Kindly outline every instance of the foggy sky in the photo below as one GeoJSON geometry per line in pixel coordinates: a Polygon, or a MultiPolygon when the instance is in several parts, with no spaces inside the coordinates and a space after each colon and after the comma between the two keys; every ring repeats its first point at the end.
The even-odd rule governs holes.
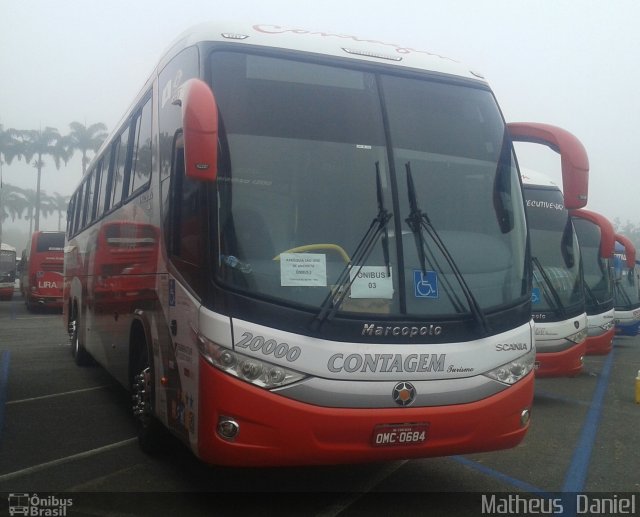
{"type": "MultiPolygon", "coordinates": [[[[210,0],[111,0],[104,2],[81,0],[0,0],[0,123],[4,128],[29,129],[52,126],[67,134],[70,122],[77,121],[87,125],[102,121],[112,131],[165,50],[180,32],[202,21],[237,20],[351,34],[363,38],[392,42],[449,56],[484,74],[492,87],[507,121],[534,121],[558,125],[574,133],[585,144],[591,164],[588,208],[609,217],[639,223],[637,175],[640,171],[640,93],[640,27],[640,2],[633,0],[595,1],[555,0],[551,1],[485,0],[431,1],[325,0],[315,3],[287,0],[236,0],[229,2],[210,0]]],[[[42,174],[42,190],[70,195],[81,178],[80,154],[58,172],[50,158],[42,174]]],[[[552,151],[520,143],[516,149],[522,166],[537,169],[560,181],[559,162],[552,151]]],[[[3,182],[35,189],[36,169],[15,159],[11,166],[2,166],[3,182]]],[[[55,229],[57,217],[41,221],[41,229],[55,229]]]]}

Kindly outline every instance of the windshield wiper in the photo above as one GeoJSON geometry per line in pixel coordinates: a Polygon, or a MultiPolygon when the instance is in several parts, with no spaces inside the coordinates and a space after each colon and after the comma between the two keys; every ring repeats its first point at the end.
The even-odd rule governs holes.
{"type": "Polygon", "coordinates": [[[363,267],[371,252],[378,237],[383,233],[382,244],[383,256],[388,275],[390,275],[390,265],[387,224],[392,217],[384,205],[379,162],[376,162],[376,185],[378,212],[353,254],[350,261],[344,268],[336,281],[334,291],[328,293],[320,307],[320,310],[312,322],[312,329],[317,331],[325,320],[332,318],[342,303],[347,293],[363,267]],[[356,275],[350,275],[351,270],[357,266],[356,275]]]}
{"type": "Polygon", "coordinates": [[[614,285],[615,287],[616,292],[620,295],[624,304],[623,306],[631,306],[632,302],[629,296],[621,285],[620,282],[616,281],[614,285]]]}
{"type": "Polygon", "coordinates": [[[584,291],[591,302],[593,304],[597,306],[600,302],[597,297],[594,293],[592,289],[588,286],[586,282],[583,282],[584,291]]]}
{"type": "MultiPolygon", "coordinates": [[[[425,249],[430,250],[421,230],[425,230],[445,259],[459,284],[474,318],[486,336],[490,331],[488,321],[459,268],[428,217],[418,206],[416,192],[409,161],[405,165],[407,177],[407,186],[410,209],[410,213],[406,221],[413,233],[416,245],[422,273],[426,275],[426,256],[425,249]]],[[[448,287],[446,293],[454,293],[445,274],[442,278],[448,287]]],[[[433,260],[436,264],[435,256],[431,253],[433,260]]],[[[450,295],[451,302],[456,305],[450,295]]],[[[456,310],[462,311],[456,306],[456,310]]]]}
{"type": "Polygon", "coordinates": [[[552,301],[547,294],[547,289],[543,289],[543,292],[548,303],[557,310],[561,317],[566,318],[566,311],[558,292],[544,268],[537,257],[532,256],[531,259],[541,275],[549,292],[551,293],[552,301]]]}

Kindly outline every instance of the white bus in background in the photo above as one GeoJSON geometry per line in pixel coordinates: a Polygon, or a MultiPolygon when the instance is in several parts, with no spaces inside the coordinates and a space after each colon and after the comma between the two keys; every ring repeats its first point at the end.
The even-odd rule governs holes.
{"type": "Polygon", "coordinates": [[[595,212],[583,209],[570,211],[574,226],[580,246],[583,266],[586,312],[588,323],[588,333],[586,345],[586,355],[606,355],[611,351],[615,334],[614,321],[614,301],[612,272],[615,240],[615,231],[611,222],[605,217],[595,212]]]}
{"type": "Polygon", "coordinates": [[[614,281],[615,325],[616,335],[625,336],[636,336],[640,331],[640,294],[638,286],[639,282],[636,258],[636,249],[633,243],[625,235],[615,234],[614,281]]]}
{"type": "Polygon", "coordinates": [[[541,173],[527,169],[521,169],[531,243],[531,257],[533,272],[532,308],[535,325],[537,376],[575,376],[581,371],[586,348],[587,324],[580,246],[562,192],[558,185],[541,173]]]}
{"type": "Polygon", "coordinates": [[[558,128],[524,123],[507,127],[487,81],[457,62],[428,52],[349,36],[270,25],[237,26],[205,25],[183,35],[166,53],[115,130],[99,151],[70,202],[65,255],[64,312],[77,362],[84,363],[89,354],[132,391],[141,447],[153,449],[164,426],[184,441],[203,462],[226,465],[330,464],[446,455],[513,447],[526,435],[533,396],[534,347],[531,314],[531,271],[523,195],[511,137],[533,138],[560,151],[575,209],[586,204],[588,161],[580,142],[558,128]]]}
{"type": "Polygon", "coordinates": [[[12,299],[14,291],[16,275],[16,250],[14,247],[2,242],[0,245],[0,300],[7,301],[12,299]]]}

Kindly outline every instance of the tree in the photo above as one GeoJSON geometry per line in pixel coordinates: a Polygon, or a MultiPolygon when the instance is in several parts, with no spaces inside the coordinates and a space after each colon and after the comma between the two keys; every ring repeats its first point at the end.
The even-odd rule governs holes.
{"type": "Polygon", "coordinates": [[[10,217],[13,222],[16,218],[20,218],[27,207],[27,201],[23,193],[22,189],[6,183],[4,183],[2,188],[0,191],[0,207],[3,207],[0,211],[0,223],[10,217]]]}
{"type": "Polygon", "coordinates": [[[55,191],[53,195],[50,199],[50,205],[53,211],[58,213],[58,231],[62,231],[62,223],[61,225],[63,215],[66,215],[67,210],[70,198],[70,196],[64,196],[56,192],[55,191]]]}
{"type": "Polygon", "coordinates": [[[24,189],[21,191],[26,203],[26,212],[24,219],[30,221],[29,234],[30,235],[39,228],[34,228],[35,216],[37,204],[37,200],[41,197],[41,212],[46,217],[52,212],[48,197],[44,191],[40,193],[40,197],[34,189],[24,189]]]}
{"type": "Polygon", "coordinates": [[[17,131],[13,129],[4,130],[3,126],[0,123],[0,168],[4,163],[11,164],[13,158],[20,155],[19,148],[18,149],[17,131]]]}
{"type": "Polygon", "coordinates": [[[4,163],[10,164],[15,156],[19,156],[19,150],[17,144],[16,131],[12,129],[4,130],[3,126],[0,123],[0,244],[2,241],[2,222],[6,216],[5,199],[8,199],[9,192],[4,192],[3,184],[2,167],[4,163]]]}
{"type": "Polygon", "coordinates": [[[45,164],[43,157],[48,156],[53,157],[57,169],[59,169],[61,160],[63,160],[67,163],[73,152],[56,129],[51,127],[47,127],[43,130],[32,130],[20,131],[18,135],[20,139],[19,148],[19,152],[28,162],[35,156],[33,165],[37,170],[37,177],[35,207],[35,218],[34,231],[38,231],[39,227],[41,204],[41,174],[45,164]]]}
{"type": "Polygon", "coordinates": [[[3,230],[2,228],[3,222],[10,216],[12,221],[15,221],[16,217],[20,217],[26,207],[26,200],[22,194],[20,189],[4,182],[0,188],[0,244],[2,241],[3,230]]]}
{"type": "Polygon", "coordinates": [[[79,150],[82,154],[82,172],[84,177],[90,159],[87,155],[88,151],[96,152],[107,137],[106,129],[106,125],[102,123],[97,123],[93,124],[88,127],[78,122],[72,122],[70,125],[71,131],[69,135],[69,144],[72,150],[79,150]]]}

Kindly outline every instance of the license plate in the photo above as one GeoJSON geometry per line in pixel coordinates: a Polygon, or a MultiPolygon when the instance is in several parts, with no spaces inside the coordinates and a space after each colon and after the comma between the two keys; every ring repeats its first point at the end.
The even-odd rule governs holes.
{"type": "Polygon", "coordinates": [[[423,422],[421,423],[387,424],[377,425],[374,429],[372,437],[372,445],[379,447],[402,446],[416,445],[425,442],[429,423],[423,422]]]}

